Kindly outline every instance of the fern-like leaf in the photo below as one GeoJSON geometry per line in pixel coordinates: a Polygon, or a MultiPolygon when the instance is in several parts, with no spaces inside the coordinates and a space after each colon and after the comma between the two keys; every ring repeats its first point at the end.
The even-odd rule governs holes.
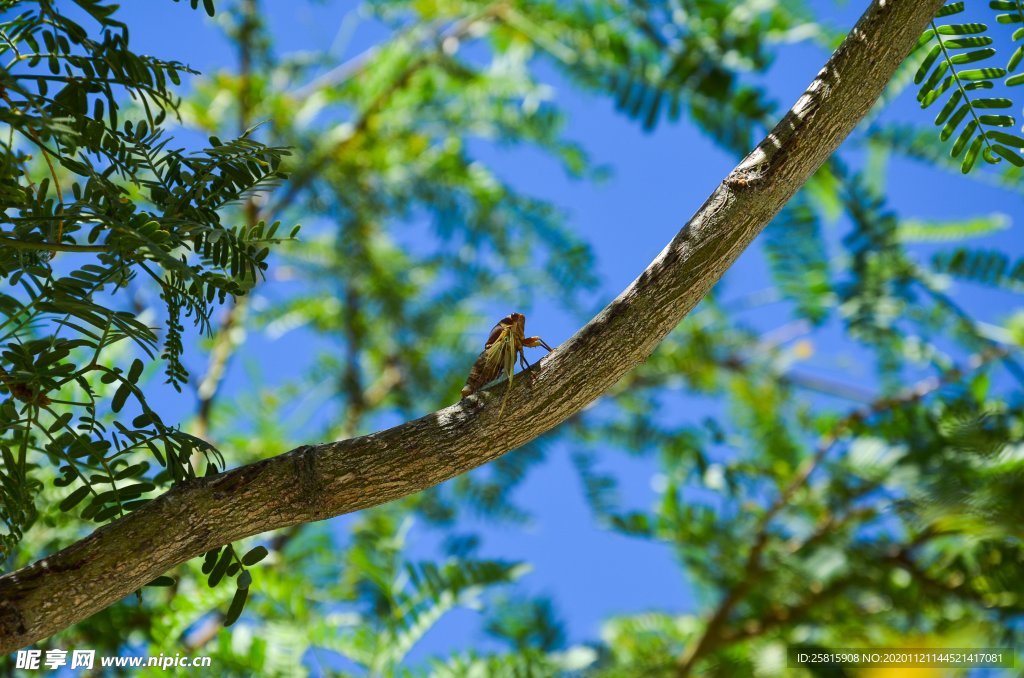
{"type": "MultiPolygon", "coordinates": [[[[1001,24],[1023,24],[1013,31],[1012,40],[1020,43],[1012,53],[1007,63],[1006,69],[1007,73],[1013,73],[1024,58],[1024,4],[1019,0],[990,0],[989,8],[1006,12],[996,16],[997,22],[1001,24]]],[[[1024,73],[1008,76],[1005,82],[1006,86],[1013,86],[1024,84],[1024,73]]]]}
{"type": "Polygon", "coordinates": [[[790,203],[771,223],[766,230],[764,245],[772,275],[784,298],[794,303],[798,315],[818,325],[825,320],[831,307],[832,292],[826,246],[821,230],[817,213],[805,199],[799,198],[790,203]]]}
{"type": "MultiPolygon", "coordinates": [[[[908,158],[946,171],[960,173],[959,163],[934,142],[934,131],[905,124],[891,124],[872,128],[868,136],[871,143],[884,144],[887,148],[908,158]]],[[[1004,165],[1001,171],[967,174],[971,179],[1018,193],[1024,193],[1024,172],[1021,168],[1011,165],[1004,165]]]]}
{"type": "Polygon", "coordinates": [[[389,653],[393,662],[399,663],[426,632],[430,630],[444,614],[459,605],[473,604],[473,599],[485,589],[496,585],[511,583],[524,574],[529,568],[523,564],[498,561],[463,560],[457,563],[448,563],[440,567],[433,563],[407,564],[406,571],[408,576],[409,590],[397,596],[398,605],[395,611],[397,625],[389,642],[389,653]]]}
{"type": "MultiPolygon", "coordinates": [[[[920,86],[917,98],[923,108],[927,108],[950,94],[935,119],[936,126],[940,127],[940,139],[945,142],[955,136],[950,152],[952,158],[961,158],[961,171],[966,174],[974,167],[979,156],[992,165],[1004,159],[1016,166],[1024,166],[1024,159],[1018,151],[1024,147],[1024,138],[1002,130],[1016,125],[1013,115],[986,112],[1011,108],[1014,103],[1008,98],[979,96],[976,92],[995,88],[994,81],[1006,75],[1007,69],[982,65],[996,54],[992,38],[986,35],[987,25],[979,22],[957,23],[938,25],[933,21],[930,29],[923,34],[918,44],[933,44],[915,74],[915,83],[920,86]],[[961,68],[972,64],[973,68],[961,68]]],[[[949,3],[939,11],[937,18],[954,16],[964,11],[964,1],[949,3]]]]}
{"type": "Polygon", "coordinates": [[[1024,258],[1013,262],[1003,253],[993,250],[976,250],[964,248],[958,248],[950,252],[940,252],[932,258],[932,266],[935,270],[961,279],[1018,292],[1024,292],[1024,258]]]}
{"type": "Polygon", "coordinates": [[[1000,213],[970,217],[961,219],[938,221],[928,221],[907,219],[900,221],[897,232],[898,239],[903,243],[960,240],[975,237],[981,237],[1010,227],[1011,221],[1008,215],[1000,213]]]}

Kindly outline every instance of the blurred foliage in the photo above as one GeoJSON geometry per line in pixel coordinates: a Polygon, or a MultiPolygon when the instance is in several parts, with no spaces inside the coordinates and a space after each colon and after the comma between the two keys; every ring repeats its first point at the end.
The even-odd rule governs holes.
{"type": "MultiPolygon", "coordinates": [[[[923,219],[902,212],[886,191],[887,165],[905,158],[1020,193],[1016,134],[1004,130],[1003,99],[978,92],[1016,85],[1021,21],[1010,2],[991,2],[995,23],[1015,29],[999,42],[984,22],[986,10],[951,3],[894,79],[868,121],[783,210],[759,241],[771,287],[754,291],[731,275],[639,366],[595,405],[537,441],[428,492],[327,523],[298,526],[216,550],[39,646],[95,648],[99,654],[209,653],[221,675],[723,675],[813,675],[786,667],[786,646],[1010,646],[1020,642],[1024,554],[1021,550],[1023,313],[983,323],[969,304],[978,282],[1018,304],[1022,253],[1004,251],[1010,218],[981,205],[970,218],[923,219]],[[533,518],[516,491],[552,450],[569,451],[593,517],[608,532],[663,545],[700,598],[692,610],[675,601],[615,616],[585,643],[568,631],[557,591],[533,595],[525,563],[485,556],[489,526],[515,529],[533,518]],[[480,633],[454,653],[425,656],[420,642],[458,607],[480,611],[480,633]],[[638,507],[611,455],[620,450],[654,471],[649,501],[638,507]],[[888,108],[917,95],[913,107],[941,103],[939,136],[955,144],[950,157],[921,116],[901,119],[888,108]],[[843,346],[853,364],[814,355],[817,346],[843,346]],[[1006,57],[999,74],[976,64],[1006,57]]],[[[186,67],[127,53],[127,29],[98,1],[4,3],[22,13],[4,22],[0,54],[26,70],[0,73],[5,98],[4,191],[17,210],[7,210],[0,273],[12,283],[3,295],[3,518],[8,570],[57,550],[178,479],[246,463],[307,442],[362,434],[453,402],[486,328],[510,309],[529,311],[533,299],[554,298],[583,321],[599,280],[588,241],[557,207],[520,192],[485,161],[493,148],[528,147],[583,180],[601,175],[571,132],[549,81],[601,95],[652,135],[683,118],[738,158],[780,117],[770,86],[776,57],[792,42],[825,55],[843,35],[798,0],[756,3],[697,0],[366,1],[348,15],[332,50],[283,52],[258,0],[203,4],[237,54],[236,64],[195,76],[180,103],[168,88],[186,67]],[[165,373],[196,411],[178,430],[155,412],[157,332],[161,325],[165,373]],[[262,340],[289,335],[312,351],[283,380],[262,340]],[[192,155],[170,149],[166,113],[178,114],[182,137],[211,138],[209,148],[192,155]],[[359,21],[385,37],[343,61],[341,43],[359,21]],[[229,398],[220,388],[231,362],[241,360],[251,386],[229,398]],[[92,18],[89,30],[72,28],[56,7],[78,7],[92,18]],[[280,242],[273,225],[302,220],[303,237],[280,242]],[[192,344],[180,322],[182,312],[212,336],[192,344]],[[122,420],[127,401],[140,410],[130,429],[122,420]]],[[[622,583],[644,576],[641,561],[622,583]]]]}

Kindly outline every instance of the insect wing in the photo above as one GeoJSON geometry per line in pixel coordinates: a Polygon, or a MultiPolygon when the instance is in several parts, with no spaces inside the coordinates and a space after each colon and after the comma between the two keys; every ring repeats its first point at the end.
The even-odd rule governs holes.
{"type": "Polygon", "coordinates": [[[509,331],[509,326],[499,321],[491,330],[485,344],[485,348],[490,347],[501,339],[503,335],[509,331]]]}
{"type": "Polygon", "coordinates": [[[515,366],[515,362],[518,350],[513,331],[509,331],[503,339],[501,353],[500,357],[503,369],[505,370],[510,386],[512,382],[515,366]]]}
{"type": "Polygon", "coordinates": [[[504,354],[509,343],[510,336],[508,328],[498,325],[492,333],[487,345],[474,363],[462,392],[463,396],[471,394],[499,376],[506,362],[504,354]]]}

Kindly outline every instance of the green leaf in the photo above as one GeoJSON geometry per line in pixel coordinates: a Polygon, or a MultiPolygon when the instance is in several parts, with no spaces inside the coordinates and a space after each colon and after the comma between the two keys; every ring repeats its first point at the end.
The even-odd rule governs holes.
{"type": "Polygon", "coordinates": [[[965,4],[962,0],[944,5],[936,14],[936,18],[940,18],[957,14],[964,10],[965,4]]]}
{"type": "Polygon", "coordinates": [[[931,93],[933,89],[937,86],[944,75],[948,72],[950,67],[948,62],[943,59],[934,70],[931,75],[923,84],[918,94],[918,98],[923,104],[927,94],[931,93]]]}
{"type": "Polygon", "coordinates": [[[955,65],[977,62],[988,58],[996,54],[996,50],[992,48],[986,48],[966,53],[956,54],[950,58],[950,62],[955,65]]]}
{"type": "Polygon", "coordinates": [[[959,157],[977,129],[978,126],[976,121],[972,120],[965,127],[951,148],[950,156],[954,158],[959,157]]]}
{"type": "Polygon", "coordinates": [[[990,390],[991,384],[991,373],[987,370],[977,373],[974,378],[970,380],[969,388],[972,395],[978,402],[984,402],[990,390]]]}
{"type": "Polygon", "coordinates": [[[246,566],[252,566],[258,563],[268,555],[268,551],[264,546],[260,545],[253,548],[242,557],[242,563],[246,566]]]}
{"type": "Polygon", "coordinates": [[[899,223],[897,234],[900,242],[928,242],[964,239],[974,237],[981,237],[1010,228],[1011,221],[1008,215],[1000,213],[993,214],[973,217],[958,220],[924,221],[908,219],[899,223]]]}
{"type": "Polygon", "coordinates": [[[944,39],[943,44],[948,50],[970,48],[989,45],[993,42],[992,38],[985,36],[972,36],[964,38],[944,39]]]}
{"type": "Polygon", "coordinates": [[[144,461],[137,464],[131,465],[117,472],[115,479],[120,480],[138,477],[145,473],[150,467],[149,462],[144,461]]]}
{"type": "Polygon", "coordinates": [[[228,627],[234,624],[240,616],[244,608],[247,598],[248,588],[237,588],[224,620],[224,626],[228,627]]]}
{"type": "Polygon", "coordinates": [[[1005,14],[997,15],[997,22],[1002,24],[1021,23],[1024,19],[1024,14],[1018,13],[1013,14],[1005,14]]]}
{"type": "Polygon", "coordinates": [[[132,420],[133,427],[138,428],[142,428],[154,423],[153,420],[152,413],[148,412],[144,412],[132,420]]]}
{"type": "Polygon", "coordinates": [[[252,577],[251,573],[247,570],[241,572],[238,576],[236,580],[236,585],[240,588],[249,588],[252,582],[252,577]]]}
{"type": "MultiPolygon", "coordinates": [[[[996,97],[987,97],[973,100],[972,106],[977,109],[996,109],[1009,108],[1013,106],[1013,102],[1009,99],[996,97]]],[[[980,83],[971,83],[974,84],[982,84],[980,83]]]]}
{"type": "Polygon", "coordinates": [[[942,52],[941,45],[937,44],[931,48],[919,67],[914,77],[914,83],[919,84],[923,81],[942,52]]]}
{"type": "Polygon", "coordinates": [[[1004,146],[997,144],[992,146],[993,153],[994,153],[1010,162],[1012,164],[1017,167],[1024,167],[1024,157],[1012,150],[1004,146]]]}
{"type": "Polygon", "coordinates": [[[922,108],[928,108],[944,94],[955,82],[953,76],[946,76],[936,88],[928,87],[919,92],[919,96],[922,108]]]}
{"type": "Polygon", "coordinates": [[[165,576],[160,576],[149,582],[144,586],[157,587],[167,587],[175,585],[175,579],[169,576],[163,575],[165,576]]]}
{"type": "MultiPolygon", "coordinates": [[[[958,88],[951,96],[935,119],[935,124],[939,125],[943,124],[951,113],[956,109],[957,105],[963,98],[963,94],[958,88]]],[[[970,106],[966,102],[963,106],[970,106]]],[[[955,127],[957,123],[952,126],[955,127]]]]}
{"type": "Polygon", "coordinates": [[[128,397],[132,392],[132,386],[128,383],[123,382],[115,392],[111,402],[111,408],[113,412],[119,412],[123,407],[128,397]]]}
{"type": "Polygon", "coordinates": [[[90,486],[81,486],[75,490],[61,501],[58,509],[62,512],[68,512],[83,500],[90,492],[90,486]]]}
{"type": "Polygon", "coordinates": [[[217,558],[221,550],[220,546],[207,552],[204,556],[204,561],[201,570],[203,574],[209,574],[213,569],[217,562],[217,558]]]}
{"type": "Polygon", "coordinates": [[[978,119],[982,125],[992,126],[1011,127],[1016,123],[1012,116],[1004,115],[980,115],[978,119]]]}
{"type": "Polygon", "coordinates": [[[937,32],[941,35],[966,35],[977,34],[986,32],[988,28],[986,24],[974,22],[975,23],[954,24],[939,26],[937,32]]]}
{"type": "Polygon", "coordinates": [[[125,500],[137,498],[143,494],[154,490],[155,486],[152,482],[144,481],[123,487],[117,488],[117,498],[125,500]]]}
{"type": "Polygon", "coordinates": [[[984,89],[993,89],[995,86],[991,80],[981,80],[977,81],[967,82],[962,84],[964,91],[976,91],[984,89]]]}
{"type": "Polygon", "coordinates": [[[971,81],[990,80],[1002,77],[1006,75],[1005,69],[1001,68],[982,68],[980,69],[971,69],[959,72],[958,77],[962,80],[971,81]]]}
{"type": "Polygon", "coordinates": [[[1011,72],[1015,70],[1024,56],[1024,45],[1020,45],[1012,54],[1007,64],[1007,71],[1011,72]]]}
{"type": "Polygon", "coordinates": [[[65,427],[70,422],[73,417],[73,413],[69,412],[65,412],[57,417],[48,429],[48,433],[53,433],[65,427]]]}
{"type": "Polygon", "coordinates": [[[127,380],[133,385],[137,383],[139,378],[141,375],[144,368],[143,362],[139,359],[135,359],[132,364],[127,375],[127,380]]]}
{"type": "Polygon", "coordinates": [[[232,549],[229,547],[225,547],[219,559],[209,575],[208,584],[211,588],[216,587],[226,573],[228,567],[232,560],[232,549]]]}
{"type": "Polygon", "coordinates": [[[965,174],[971,171],[974,165],[985,141],[983,136],[979,135],[974,139],[965,156],[961,166],[961,171],[965,174]]]}
{"type": "MultiPolygon", "coordinates": [[[[970,110],[970,102],[963,104],[957,111],[955,115],[944,125],[940,132],[940,140],[945,141],[949,139],[966,116],[970,110]]],[[[950,97],[952,102],[954,97],[950,97]]],[[[960,94],[959,91],[955,93],[960,94]]]]}

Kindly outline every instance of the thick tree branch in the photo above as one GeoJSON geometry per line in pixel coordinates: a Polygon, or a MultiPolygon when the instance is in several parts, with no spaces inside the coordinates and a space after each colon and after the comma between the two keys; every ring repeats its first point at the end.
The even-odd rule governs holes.
{"type": "Polygon", "coordinates": [[[731,173],[649,267],[593,320],[533,369],[535,379],[516,379],[502,418],[498,406],[505,388],[473,395],[459,403],[388,430],[339,442],[303,447],[217,476],[189,481],[56,554],[0,578],[0,652],[6,652],[48,636],[113,603],[169,569],[216,546],[270,530],[352,512],[412,494],[480,466],[550,430],[600,396],[625,373],[646,359],[660,342],[701,299],[786,202],[838,146],[870,108],[901,61],[905,58],[942,0],[875,0],[802,97],[765,140],[731,173]]]}

